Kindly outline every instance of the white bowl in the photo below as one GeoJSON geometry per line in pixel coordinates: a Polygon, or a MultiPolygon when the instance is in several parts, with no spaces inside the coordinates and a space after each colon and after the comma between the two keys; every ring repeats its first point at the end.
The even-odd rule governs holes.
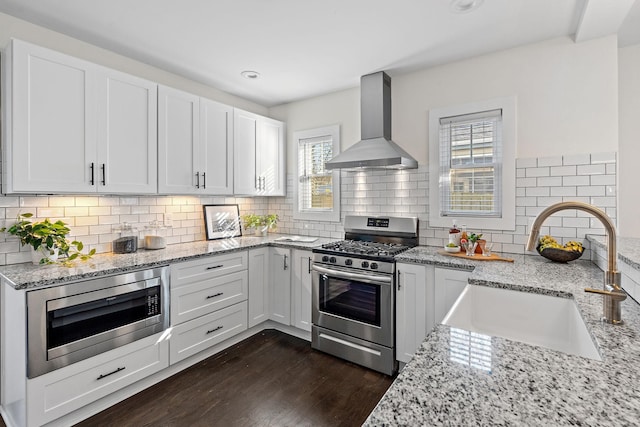
{"type": "Polygon", "coordinates": [[[460,252],[460,247],[458,246],[453,247],[445,246],[444,247],[445,251],[448,252],[453,253],[460,252]]]}

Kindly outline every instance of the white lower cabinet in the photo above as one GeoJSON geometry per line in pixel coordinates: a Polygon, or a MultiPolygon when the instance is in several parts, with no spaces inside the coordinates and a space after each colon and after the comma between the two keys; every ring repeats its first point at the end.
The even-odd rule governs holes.
{"type": "Polygon", "coordinates": [[[430,265],[397,263],[396,305],[396,360],[406,363],[410,361],[420,344],[428,333],[434,328],[434,268],[430,265]]]}
{"type": "Polygon", "coordinates": [[[248,269],[249,264],[247,250],[208,257],[171,265],[171,320],[172,330],[170,344],[170,363],[174,364],[205,349],[221,342],[247,329],[248,269]]]}
{"type": "Polygon", "coordinates": [[[249,250],[248,259],[249,273],[248,271],[249,284],[248,325],[250,328],[269,319],[270,312],[269,305],[269,247],[263,247],[249,250]]]}
{"type": "Polygon", "coordinates": [[[172,329],[170,351],[170,363],[173,364],[221,342],[247,329],[247,302],[246,301],[218,310],[214,312],[176,326],[172,329]]]}
{"type": "Polygon", "coordinates": [[[311,272],[312,252],[307,250],[301,250],[297,249],[293,250],[292,263],[291,297],[292,299],[291,307],[292,319],[292,326],[310,332],[312,323],[311,322],[312,296],[311,298],[312,275],[311,272]]]}
{"type": "Polygon", "coordinates": [[[269,286],[270,290],[269,304],[270,310],[270,319],[277,322],[287,325],[291,325],[291,272],[290,268],[291,260],[291,253],[290,249],[275,247],[270,248],[270,282],[269,286]]]}
{"type": "Polygon", "coordinates": [[[468,283],[468,279],[471,273],[470,271],[441,268],[435,268],[435,324],[441,323],[444,318],[464,289],[468,283]]]}
{"type": "Polygon", "coordinates": [[[32,379],[27,379],[27,426],[39,426],[54,420],[138,381],[169,366],[169,342],[161,338],[162,333],[154,335],[51,372],[32,379]]]}
{"type": "Polygon", "coordinates": [[[406,363],[410,361],[418,347],[435,326],[441,323],[447,313],[451,308],[468,282],[470,271],[435,267],[431,265],[403,263],[397,263],[396,315],[396,360],[406,363]]]}

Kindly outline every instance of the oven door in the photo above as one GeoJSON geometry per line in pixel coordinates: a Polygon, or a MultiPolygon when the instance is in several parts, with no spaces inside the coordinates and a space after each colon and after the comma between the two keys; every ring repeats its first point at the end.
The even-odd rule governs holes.
{"type": "Polygon", "coordinates": [[[313,324],[328,329],[388,347],[394,347],[394,298],[393,275],[357,272],[352,269],[348,269],[337,267],[326,267],[318,264],[312,266],[313,271],[312,280],[312,296],[313,300],[312,313],[313,324]]]}

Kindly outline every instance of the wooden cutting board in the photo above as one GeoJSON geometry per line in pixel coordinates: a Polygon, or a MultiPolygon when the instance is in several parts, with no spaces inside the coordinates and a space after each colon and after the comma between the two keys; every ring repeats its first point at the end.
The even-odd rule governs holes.
{"type": "Polygon", "coordinates": [[[477,261],[497,261],[514,262],[514,260],[509,258],[505,258],[498,255],[494,253],[490,256],[484,256],[481,254],[476,254],[472,257],[468,257],[465,252],[459,252],[455,253],[447,252],[443,250],[439,250],[438,253],[445,256],[449,256],[454,257],[477,261]]]}

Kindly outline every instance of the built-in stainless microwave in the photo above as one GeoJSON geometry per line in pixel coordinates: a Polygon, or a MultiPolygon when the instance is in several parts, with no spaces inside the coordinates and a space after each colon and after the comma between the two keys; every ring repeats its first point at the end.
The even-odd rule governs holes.
{"type": "Polygon", "coordinates": [[[164,330],[169,326],[169,267],[160,267],[151,269],[136,271],[27,292],[28,377],[32,378],[164,330]]]}

